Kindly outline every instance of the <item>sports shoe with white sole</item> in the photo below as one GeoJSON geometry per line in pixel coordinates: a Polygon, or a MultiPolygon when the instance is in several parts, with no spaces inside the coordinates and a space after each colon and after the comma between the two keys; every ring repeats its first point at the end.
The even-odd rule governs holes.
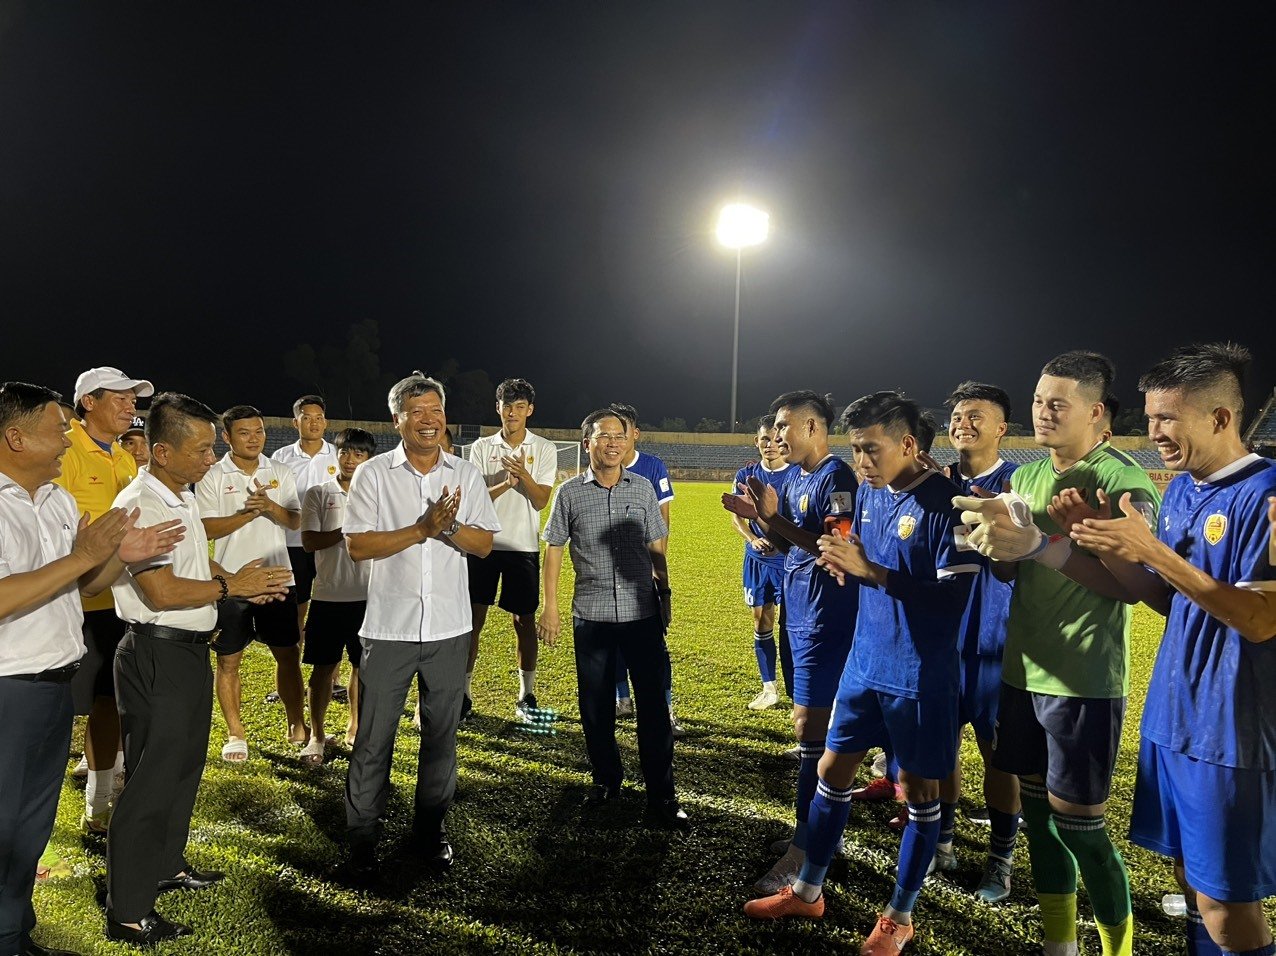
{"type": "Polygon", "coordinates": [[[897,956],[913,938],[915,931],[912,924],[898,924],[884,915],[882,915],[868,938],[863,945],[860,952],[861,956],[897,956]]]}
{"type": "Polygon", "coordinates": [[[958,862],[954,848],[950,845],[946,847],[937,847],[935,855],[932,859],[927,871],[928,876],[936,872],[949,872],[958,868],[958,862]]]}
{"type": "Polygon", "coordinates": [[[787,851],[772,867],[769,871],[755,882],[753,890],[764,895],[772,895],[777,893],[783,888],[791,886],[796,880],[801,867],[802,856],[790,855],[787,851]]]}
{"type": "Polygon", "coordinates": [[[773,688],[763,688],[761,692],[747,705],[749,710],[758,711],[766,710],[777,705],[779,701],[779,697],[777,691],[773,688]]]}
{"type": "Polygon", "coordinates": [[[89,767],[86,756],[82,755],[78,763],[73,769],[71,773],[72,777],[76,779],[87,779],[89,772],[89,767]]]}
{"type": "Polygon", "coordinates": [[[687,732],[676,716],[671,708],[669,712],[672,736],[676,739],[685,737],[687,732]]]}
{"type": "Polygon", "coordinates": [[[880,751],[874,759],[871,765],[870,770],[871,775],[875,778],[885,777],[888,767],[888,759],[885,751],[880,751]]]}
{"type": "Polygon", "coordinates": [[[983,875],[974,893],[975,897],[987,903],[1000,903],[1009,897],[1011,892],[1011,879],[1012,867],[1010,862],[994,856],[990,856],[987,861],[983,875]]]}

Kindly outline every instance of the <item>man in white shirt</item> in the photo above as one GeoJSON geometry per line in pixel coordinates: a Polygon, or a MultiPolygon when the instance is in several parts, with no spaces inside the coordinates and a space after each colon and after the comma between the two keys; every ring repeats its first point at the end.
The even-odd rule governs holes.
{"type": "Polygon", "coordinates": [[[410,681],[417,679],[421,714],[420,746],[414,814],[414,841],[435,869],[448,868],[453,856],[443,821],[456,787],[456,739],[472,625],[466,555],[487,556],[500,526],[481,475],[474,466],[441,450],[446,425],[444,387],[419,372],[398,382],[389,392],[389,407],[402,441],[393,451],[376,456],[357,468],[351,486],[343,527],[351,559],[371,562],[366,616],[360,634],[363,639],[359,726],[349,766],[346,793],[347,832],[350,843],[350,876],[359,881],[371,880],[376,871],[376,846],[390,791],[389,777],[395,738],[410,681]]]}
{"type": "Polygon", "coordinates": [[[192,933],[191,928],[165,920],[153,907],[159,892],[204,889],[223,879],[221,872],[195,870],[184,857],[190,822],[205,763],[211,722],[212,682],[207,649],[217,623],[217,605],[233,598],[266,602],[285,597],[290,569],[251,561],[232,574],[209,557],[208,543],[190,485],[200,482],[214,462],[215,414],[203,404],[184,395],[166,392],[154,400],[146,425],[152,461],[116,499],[116,507],[138,511],[140,524],[179,521],[184,537],[173,552],[150,560],[133,560],[111,587],[118,615],[129,625],[116,653],[115,678],[128,778],[112,817],[107,846],[107,937],[144,946],[192,933]]]}
{"type": "Polygon", "coordinates": [[[74,497],[52,482],[61,474],[61,459],[71,444],[57,392],[27,383],[10,382],[0,385],[0,725],[6,729],[0,737],[0,846],[3,850],[3,881],[0,885],[0,953],[28,956],[73,956],[35,943],[30,936],[36,922],[31,900],[37,861],[52,831],[71,734],[73,704],[70,682],[85,654],[81,597],[100,593],[124,570],[122,560],[144,560],[171,549],[181,535],[172,524],[146,530],[133,527],[137,516],[119,508],[108,509],[92,522],[80,515],[74,497]]]}
{"type": "MultiPolygon", "coordinates": [[[[196,498],[206,536],[214,543],[213,560],[234,571],[257,559],[276,566],[290,566],[285,531],[300,527],[300,506],[293,476],[289,468],[264,456],[265,428],[260,411],[249,405],[236,405],[222,415],[222,437],[231,450],[205,474],[196,487],[196,498]]],[[[221,753],[224,760],[234,763],[246,761],[249,750],[242,721],[240,667],[243,652],[255,638],[269,647],[276,661],[276,688],[284,704],[288,722],[287,739],[300,748],[310,737],[304,715],[304,691],[300,663],[300,634],[297,624],[295,587],[290,587],[284,601],[255,604],[243,599],[226,600],[218,607],[218,636],[212,647],[217,655],[217,697],[228,727],[228,740],[221,753]]],[[[290,573],[287,584],[294,584],[290,573]]]]}
{"type": "Polygon", "coordinates": [[[526,723],[533,723],[538,704],[535,694],[535,673],[538,654],[535,614],[539,605],[540,579],[539,516],[551,498],[557,470],[557,450],[552,442],[526,430],[527,419],[534,413],[535,391],[528,381],[516,378],[503,381],[496,389],[496,408],[501,420],[501,430],[470,445],[469,460],[483,475],[501,527],[488,557],[468,557],[473,628],[466,678],[466,696],[463,706],[463,718],[470,708],[472,675],[477,657],[481,633],[490,607],[496,601],[499,582],[501,609],[511,613],[517,641],[517,659],[520,683],[514,716],[526,723]]]}
{"type": "MultiPolygon", "coordinates": [[[[319,395],[310,394],[299,397],[293,404],[293,420],[298,433],[298,441],[277,449],[271,457],[273,461],[286,466],[292,472],[299,500],[304,500],[308,488],[335,478],[338,468],[336,448],[323,437],[327,426],[325,399],[319,395]]],[[[296,587],[298,624],[304,643],[304,628],[316,570],[314,555],[303,548],[300,530],[286,529],[286,541],[296,587]]]]}
{"type": "Polygon", "coordinates": [[[325,723],[327,709],[333,695],[333,680],[344,652],[351,662],[352,672],[349,687],[349,716],[345,736],[347,747],[354,744],[358,722],[358,672],[362,655],[359,631],[365,616],[370,562],[355,563],[350,559],[342,530],[349,487],[356,468],[375,453],[375,437],[361,428],[346,428],[334,438],[338,451],[339,471],[335,479],[309,488],[303,501],[301,533],[304,547],[315,556],[316,574],[308,622],[309,636],[304,648],[303,663],[312,665],[309,688],[312,733],[310,741],[302,753],[302,763],[312,767],[323,766],[327,741],[325,723]]]}

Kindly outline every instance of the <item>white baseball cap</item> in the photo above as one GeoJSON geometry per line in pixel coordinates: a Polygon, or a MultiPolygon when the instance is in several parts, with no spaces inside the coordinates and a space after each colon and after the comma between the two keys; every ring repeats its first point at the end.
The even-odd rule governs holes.
{"type": "Polygon", "coordinates": [[[147,397],[153,395],[155,390],[151,381],[130,379],[119,369],[111,367],[100,367],[88,370],[81,374],[76,381],[73,402],[78,404],[83,396],[99,389],[105,389],[111,391],[120,391],[133,390],[137,397],[147,397]]]}

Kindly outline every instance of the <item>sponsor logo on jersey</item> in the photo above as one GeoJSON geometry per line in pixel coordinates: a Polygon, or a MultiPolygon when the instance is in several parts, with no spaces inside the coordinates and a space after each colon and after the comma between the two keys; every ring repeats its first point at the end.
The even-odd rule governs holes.
{"type": "Polygon", "coordinates": [[[660,486],[661,490],[666,492],[670,490],[670,483],[668,478],[660,478],[660,486]]]}
{"type": "Polygon", "coordinates": [[[807,512],[809,504],[809,497],[806,493],[800,497],[798,505],[800,514],[804,514],[807,512]]]}
{"type": "Polygon", "coordinates": [[[913,533],[916,527],[916,520],[914,516],[908,515],[903,515],[899,520],[897,529],[898,535],[901,540],[907,540],[913,533]]]}
{"type": "Polygon", "coordinates": [[[861,516],[861,523],[871,523],[871,520],[869,516],[869,509],[863,508],[861,516]]]}
{"type": "Polygon", "coordinates": [[[1227,529],[1227,517],[1221,513],[1214,513],[1206,518],[1204,526],[1204,536],[1209,545],[1217,545],[1224,536],[1227,529]]]}

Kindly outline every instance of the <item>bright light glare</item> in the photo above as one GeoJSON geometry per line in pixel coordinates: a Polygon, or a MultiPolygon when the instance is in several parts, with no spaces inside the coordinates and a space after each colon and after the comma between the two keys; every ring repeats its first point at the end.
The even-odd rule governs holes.
{"type": "Polygon", "coordinates": [[[739,249],[760,244],[766,240],[769,228],[769,213],[744,203],[732,203],[723,207],[719,215],[716,230],[717,239],[724,246],[731,249],[739,249]]]}

